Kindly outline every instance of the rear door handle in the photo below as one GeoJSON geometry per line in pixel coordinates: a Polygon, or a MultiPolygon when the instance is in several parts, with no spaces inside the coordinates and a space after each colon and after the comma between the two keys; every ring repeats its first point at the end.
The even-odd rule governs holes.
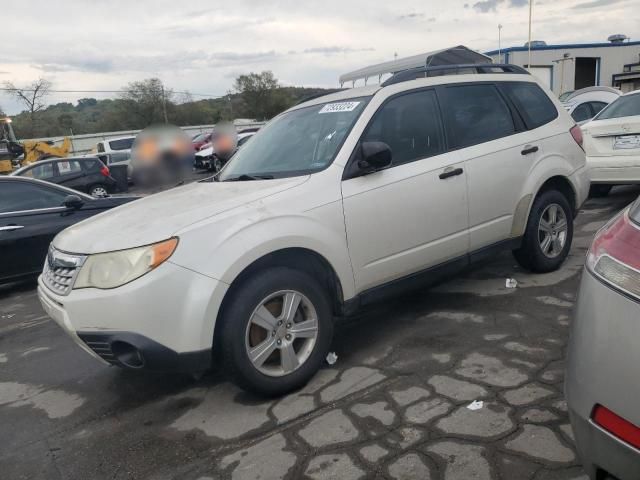
{"type": "Polygon", "coordinates": [[[18,225],[8,225],[6,226],[0,226],[0,231],[12,231],[24,228],[24,226],[18,225]]]}
{"type": "Polygon", "coordinates": [[[537,152],[540,149],[536,146],[525,146],[525,147],[521,152],[522,155],[526,155],[528,154],[537,152]]]}
{"type": "Polygon", "coordinates": [[[461,168],[455,168],[449,167],[443,171],[439,176],[440,179],[446,179],[450,177],[457,176],[463,174],[463,169],[461,168]]]}

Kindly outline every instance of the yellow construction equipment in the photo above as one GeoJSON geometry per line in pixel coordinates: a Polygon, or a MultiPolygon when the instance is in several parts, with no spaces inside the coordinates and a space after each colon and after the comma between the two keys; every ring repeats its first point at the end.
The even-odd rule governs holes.
{"type": "Polygon", "coordinates": [[[24,160],[21,162],[22,166],[28,165],[41,159],[55,157],[67,157],[71,149],[71,141],[69,137],[65,137],[61,146],[55,146],[43,141],[35,141],[29,140],[22,143],[24,151],[24,160]]]}
{"type": "Polygon", "coordinates": [[[26,140],[21,143],[17,141],[12,127],[10,118],[0,118],[0,174],[4,174],[11,173],[15,166],[27,165],[42,159],[54,157],[67,157],[72,147],[71,141],[69,137],[64,137],[62,145],[56,146],[51,142],[32,140],[26,140]],[[17,159],[23,154],[23,160],[17,159]]]}

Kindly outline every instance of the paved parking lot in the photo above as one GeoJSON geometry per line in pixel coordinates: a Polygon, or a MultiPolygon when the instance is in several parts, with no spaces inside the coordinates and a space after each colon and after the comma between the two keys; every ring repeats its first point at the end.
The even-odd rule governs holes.
{"type": "Polygon", "coordinates": [[[571,432],[562,392],[565,346],[583,258],[595,230],[640,192],[634,188],[616,189],[609,198],[589,201],[578,218],[571,255],[561,271],[544,275],[531,275],[518,268],[508,253],[439,287],[381,305],[339,326],[333,349],[339,358],[334,365],[328,365],[301,391],[280,399],[266,400],[241,392],[225,380],[223,371],[213,372],[198,381],[186,377],[140,375],[102,366],[82,351],[42,312],[32,284],[0,291],[0,479],[77,479],[94,478],[213,479],[332,478],[344,480],[361,478],[480,479],[583,479],[583,474],[572,447],[571,432]],[[518,282],[517,289],[505,289],[505,279],[513,276],[518,282]],[[484,403],[475,411],[466,407],[477,399],[484,403]]]}

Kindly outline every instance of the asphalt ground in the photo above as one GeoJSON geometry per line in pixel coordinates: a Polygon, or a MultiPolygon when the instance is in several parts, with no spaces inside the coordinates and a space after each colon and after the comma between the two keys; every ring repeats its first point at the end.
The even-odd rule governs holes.
{"type": "Polygon", "coordinates": [[[577,217],[572,252],[560,271],[538,276],[519,269],[508,251],[439,286],[386,302],[338,325],[332,350],[338,355],[335,365],[327,364],[303,390],[282,398],[266,400],[241,391],[227,381],[219,368],[196,380],[185,376],[144,374],[106,367],[87,355],[41,310],[33,283],[0,289],[0,479],[149,479],[402,478],[570,480],[586,478],[576,457],[563,392],[564,359],[572,309],[586,251],[596,230],[640,193],[637,187],[616,188],[608,198],[590,200],[577,217]],[[506,278],[516,278],[517,288],[505,288],[506,278]],[[483,401],[480,409],[467,408],[474,401],[483,401]]]}

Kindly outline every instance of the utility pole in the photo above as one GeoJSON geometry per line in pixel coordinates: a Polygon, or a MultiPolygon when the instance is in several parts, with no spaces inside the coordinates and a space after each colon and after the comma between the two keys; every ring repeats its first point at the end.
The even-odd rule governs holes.
{"type": "Polygon", "coordinates": [[[498,48],[499,62],[497,63],[504,63],[502,62],[501,45],[501,33],[502,25],[500,24],[498,24],[498,48]]]}
{"type": "Polygon", "coordinates": [[[528,37],[528,68],[527,68],[530,72],[531,66],[531,53],[532,31],[532,18],[533,0],[529,0],[529,14],[528,37]]]}
{"type": "Polygon", "coordinates": [[[168,120],[166,106],[166,98],[164,84],[162,84],[162,103],[163,109],[164,123],[167,124],[168,124],[168,120]]]}

